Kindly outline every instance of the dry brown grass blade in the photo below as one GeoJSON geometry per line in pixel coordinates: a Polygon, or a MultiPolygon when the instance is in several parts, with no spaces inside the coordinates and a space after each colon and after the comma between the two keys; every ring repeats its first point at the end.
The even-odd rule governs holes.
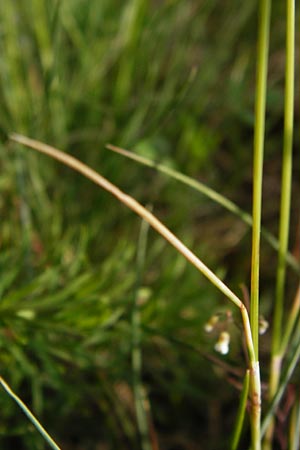
{"type": "Polygon", "coordinates": [[[53,158],[72,168],[85,176],[104,189],[109,192],[122,203],[132,210],[146,221],[188,260],[192,264],[205,276],[228,298],[237,306],[241,308],[242,302],[203,262],[175,236],[170,230],[149,211],[133,198],[125,193],[101,175],[72,156],[65,153],[55,148],[40,142],[18,134],[13,134],[9,137],[14,141],[36,150],[53,158]]]}
{"type": "Polygon", "coordinates": [[[55,159],[70,167],[85,176],[110,193],[152,226],[165,239],[194,266],[233,303],[240,309],[243,323],[244,335],[248,351],[250,375],[250,395],[252,407],[250,414],[251,420],[255,429],[259,428],[260,419],[261,397],[260,374],[259,363],[256,359],[253,342],[251,329],[248,312],[243,302],[188,248],[159,220],[149,211],[133,198],[122,191],[116,186],[92,169],[75,158],[63,152],[43,143],[18,134],[13,134],[9,137],[14,141],[34,149],[55,159]]]}
{"type": "Polygon", "coordinates": [[[144,207],[133,198],[122,191],[116,186],[94,170],[75,158],[53,147],[36,140],[31,139],[25,136],[13,133],[9,136],[11,140],[31,148],[49,156],[59,161],[85,176],[99,186],[109,192],[121,202],[146,221],[195,267],[214,285],[233,303],[239,308],[242,316],[245,337],[251,363],[256,364],[253,345],[252,336],[248,313],[246,308],[242,301],[213,273],[204,263],[153,214],[144,207]]]}

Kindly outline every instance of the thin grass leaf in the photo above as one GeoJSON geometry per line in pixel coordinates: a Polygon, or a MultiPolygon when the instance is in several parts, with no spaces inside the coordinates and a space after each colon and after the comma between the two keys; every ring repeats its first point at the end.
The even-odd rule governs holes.
{"type": "Polygon", "coordinates": [[[259,285],[260,263],[260,246],[261,224],[262,194],[263,162],[264,157],[265,135],[266,106],[267,80],[269,45],[271,9],[271,0],[262,0],[259,4],[258,36],[257,55],[256,83],[255,110],[254,143],[253,172],[253,204],[252,208],[253,214],[252,241],[251,276],[251,289],[250,318],[255,350],[258,359],[259,329],[259,285]]]}
{"type": "Polygon", "coordinates": [[[292,164],[293,130],[294,104],[295,50],[295,4],[294,0],[288,0],[286,5],[287,11],[287,44],[286,75],[285,98],[284,142],[283,149],[282,174],[281,197],[280,214],[279,237],[278,263],[276,281],[276,297],[274,315],[274,327],[272,347],[273,355],[278,352],[281,345],[282,331],[282,323],[284,303],[284,295],[286,272],[285,256],[288,248],[290,214],[291,196],[292,164]]]}
{"type": "MultiPolygon", "coordinates": [[[[281,368],[283,355],[281,354],[283,329],[283,323],[285,292],[286,272],[286,256],[288,249],[290,222],[291,196],[293,149],[294,104],[295,64],[295,0],[286,0],[286,14],[287,18],[286,29],[286,56],[285,79],[284,129],[284,135],[282,165],[281,198],[280,207],[279,234],[279,242],[276,283],[272,339],[271,360],[269,387],[269,396],[271,400],[276,393],[281,373],[281,368]]],[[[270,450],[272,446],[273,432],[273,424],[271,422],[269,429],[266,435],[266,450],[270,450]]]]}
{"type": "Polygon", "coordinates": [[[133,387],[136,415],[141,441],[142,450],[151,450],[152,448],[149,433],[147,413],[145,406],[148,402],[146,396],[144,387],[142,383],[142,359],[141,336],[141,321],[140,300],[140,296],[142,281],[142,277],[145,261],[149,223],[142,221],[138,242],[137,257],[137,279],[131,320],[132,326],[132,352],[131,357],[132,361],[133,381],[133,387]]]}
{"type": "Polygon", "coordinates": [[[52,449],[57,450],[61,450],[59,446],[58,446],[38,420],[32,413],[25,404],[12,390],[2,377],[0,377],[0,383],[9,396],[14,400],[28,418],[33,425],[42,436],[52,449]]]}
{"type": "Polygon", "coordinates": [[[261,431],[263,437],[267,430],[273,419],[276,410],[285,392],[287,386],[299,362],[300,356],[300,341],[298,335],[298,339],[296,343],[291,351],[292,356],[286,366],[285,370],[281,370],[282,377],[279,385],[268,410],[265,416],[263,421],[261,431]]]}
{"type": "Polygon", "coordinates": [[[239,405],[239,409],[238,409],[236,422],[234,430],[232,439],[231,450],[237,450],[239,443],[245,416],[249,390],[250,377],[249,370],[247,370],[244,379],[242,391],[239,405]]]}
{"type": "Polygon", "coordinates": [[[207,278],[233,303],[241,310],[245,308],[241,300],[190,250],[166,227],[150,212],[131,197],[123,192],[113,184],[92,169],[73,157],[50,146],[29,138],[16,134],[11,134],[10,138],[14,141],[29,147],[47,155],[59,161],[80,173],[110,193],[130,209],[145,220],[189,261],[193,265],[207,278]]]}
{"type": "Polygon", "coordinates": [[[289,439],[289,450],[299,450],[300,446],[300,405],[299,392],[298,394],[298,398],[297,398],[292,411],[290,424],[289,439]]]}
{"type": "Polygon", "coordinates": [[[290,339],[295,326],[297,320],[299,320],[300,302],[300,284],[299,284],[294,300],[287,319],[285,325],[281,343],[280,352],[280,354],[284,355],[285,354],[287,349],[290,342],[290,339]]]}
{"type": "MultiPolygon", "coordinates": [[[[241,219],[246,224],[251,227],[253,223],[251,215],[236,205],[236,204],[213,189],[202,183],[167,166],[127,150],[111,144],[107,144],[106,148],[146,166],[150,167],[179,181],[204,195],[241,219]]],[[[279,243],[277,239],[267,230],[263,227],[261,227],[261,235],[269,244],[274,250],[278,251],[279,243]]],[[[289,265],[296,273],[300,273],[300,265],[294,256],[288,251],[286,255],[286,260],[289,265]]]]}

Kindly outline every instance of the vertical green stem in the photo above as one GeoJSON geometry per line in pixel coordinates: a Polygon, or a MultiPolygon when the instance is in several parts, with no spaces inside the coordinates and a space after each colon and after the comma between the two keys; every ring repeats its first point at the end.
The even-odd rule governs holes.
{"type": "Polygon", "coordinates": [[[281,350],[280,354],[284,355],[290,343],[291,337],[292,337],[292,333],[298,318],[300,309],[300,282],[292,305],[290,309],[289,314],[285,322],[284,332],[282,334],[281,344],[280,346],[281,350]]]}
{"type": "Polygon", "coordinates": [[[237,415],[236,424],[234,430],[230,449],[233,450],[237,450],[240,440],[243,425],[244,421],[246,408],[247,406],[247,402],[249,390],[249,387],[250,373],[247,369],[244,379],[239,407],[237,415]]]}
{"type": "Polygon", "coordinates": [[[151,450],[151,444],[149,435],[149,431],[147,413],[145,406],[147,402],[142,382],[142,359],[141,336],[141,315],[139,303],[140,301],[140,291],[142,280],[142,275],[144,264],[146,251],[147,239],[149,228],[149,224],[143,220],[141,226],[138,243],[137,258],[137,276],[136,289],[133,306],[131,322],[132,326],[132,352],[131,357],[133,377],[133,388],[137,423],[141,441],[141,450],[151,450]]]}
{"type": "Polygon", "coordinates": [[[255,105],[254,151],[253,176],[253,219],[252,242],[251,281],[251,294],[250,317],[251,330],[253,341],[255,363],[251,363],[250,393],[251,403],[252,401],[250,418],[252,435],[252,450],[260,450],[261,446],[261,433],[260,426],[261,410],[260,399],[261,391],[259,369],[259,352],[258,348],[259,342],[259,285],[260,251],[261,217],[262,193],[263,161],[265,132],[265,119],[268,63],[270,23],[271,7],[271,0],[260,0],[259,5],[259,23],[258,36],[257,59],[257,83],[255,105]]]}
{"type": "MultiPolygon", "coordinates": [[[[274,313],[270,375],[269,388],[269,397],[271,401],[277,391],[280,377],[283,354],[282,339],[282,326],[286,272],[286,263],[285,258],[287,253],[288,245],[290,214],[291,192],[292,166],[293,123],[294,119],[294,91],[295,51],[295,0],[286,0],[286,7],[287,20],[286,29],[286,61],[285,84],[284,125],[283,159],[282,164],[281,200],[280,209],[279,238],[279,243],[276,286],[274,313]]],[[[265,449],[270,449],[272,445],[273,431],[274,423],[271,422],[270,426],[266,433],[265,449]]]]}
{"type": "Polygon", "coordinates": [[[299,398],[297,398],[293,407],[291,416],[289,434],[289,450],[299,450],[300,446],[300,403],[299,398]]]}
{"type": "Polygon", "coordinates": [[[249,381],[249,394],[251,405],[250,413],[251,433],[251,450],[260,450],[261,448],[261,389],[260,372],[259,363],[256,359],[254,348],[250,323],[246,307],[243,304],[240,308],[243,322],[244,333],[247,347],[248,349],[250,378],[249,381]]]}
{"type": "Polygon", "coordinates": [[[271,4],[271,0],[260,0],[259,11],[259,24],[258,37],[257,60],[257,82],[255,106],[254,154],[253,179],[253,216],[252,249],[251,280],[251,304],[250,319],[256,358],[258,359],[258,343],[259,295],[259,274],[260,252],[261,215],[262,193],[262,184],[263,162],[264,147],[265,127],[265,117],[266,101],[267,79],[268,56],[269,46],[269,37],[271,4]]]}
{"type": "Polygon", "coordinates": [[[278,353],[280,347],[282,331],[282,322],[284,293],[286,270],[286,265],[285,258],[288,246],[290,214],[291,190],[292,166],[293,121],[294,113],[294,82],[295,24],[295,0],[287,0],[287,24],[286,47],[286,70],[285,93],[284,139],[283,150],[282,173],[281,199],[280,212],[279,241],[276,293],[276,298],[274,314],[273,337],[273,353],[278,353]]]}

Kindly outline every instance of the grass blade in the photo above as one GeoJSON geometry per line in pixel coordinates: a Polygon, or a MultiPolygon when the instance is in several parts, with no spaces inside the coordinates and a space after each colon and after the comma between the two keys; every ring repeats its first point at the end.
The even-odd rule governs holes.
{"type": "Polygon", "coordinates": [[[300,356],[300,344],[299,339],[296,347],[293,352],[293,355],[286,368],[284,372],[279,386],[273,398],[269,408],[266,414],[262,423],[262,437],[268,430],[268,428],[272,421],[274,413],[280,402],[285,392],[286,387],[294,372],[299,362],[300,356]]]}
{"type": "Polygon", "coordinates": [[[290,444],[289,449],[292,450],[299,450],[300,446],[300,402],[298,397],[293,407],[291,418],[290,429],[289,437],[290,439],[290,444]]]}
{"type": "MultiPolygon", "coordinates": [[[[110,150],[135,161],[141,164],[152,168],[171,177],[172,178],[188,186],[204,195],[241,219],[246,224],[251,227],[253,223],[251,215],[239,207],[233,202],[206,185],[192,178],[166,166],[127,150],[111,144],[107,144],[106,147],[110,150]]],[[[261,230],[261,235],[269,244],[274,250],[278,251],[279,247],[278,241],[269,231],[262,227],[261,230]]],[[[286,256],[286,260],[289,265],[295,272],[300,273],[300,267],[298,262],[292,254],[288,252],[286,256]]]]}
{"type": "Polygon", "coordinates": [[[152,448],[150,440],[146,406],[148,402],[142,380],[142,360],[141,335],[141,313],[140,308],[142,276],[145,261],[149,223],[142,221],[138,240],[137,259],[137,279],[131,318],[132,328],[132,352],[131,357],[133,376],[133,388],[137,423],[141,440],[141,446],[142,450],[151,450],[152,448]]]}
{"type": "Polygon", "coordinates": [[[233,435],[231,447],[231,450],[237,450],[239,443],[243,426],[245,415],[249,390],[249,386],[250,378],[249,370],[247,370],[247,371],[244,378],[243,386],[241,395],[239,407],[237,415],[237,419],[233,435]]]}
{"type": "MultiPolygon", "coordinates": [[[[269,398],[272,399],[276,392],[279,382],[283,355],[281,354],[282,342],[285,288],[286,276],[286,262],[285,258],[288,248],[291,197],[293,134],[294,110],[295,54],[295,0],[286,0],[286,14],[287,18],[286,31],[286,61],[285,84],[284,126],[284,137],[282,167],[281,197],[280,210],[279,237],[279,244],[276,283],[274,313],[272,339],[271,362],[269,386],[269,398]]],[[[273,434],[273,427],[271,423],[266,438],[268,445],[267,449],[271,449],[273,434]]]]}
{"type": "Polygon", "coordinates": [[[36,150],[53,158],[59,161],[85,176],[96,184],[112,194],[112,195],[146,221],[195,267],[232,302],[240,309],[245,309],[243,303],[214,273],[163,224],[149,211],[140,204],[134,199],[125,193],[98,173],[75,158],[44,143],[14,133],[9,137],[14,141],[36,150]]]}
{"type": "Polygon", "coordinates": [[[51,437],[47,432],[45,429],[32,413],[24,403],[12,390],[2,377],[0,377],[0,383],[9,396],[15,401],[33,425],[42,436],[52,449],[57,450],[61,450],[60,448],[51,437]]]}

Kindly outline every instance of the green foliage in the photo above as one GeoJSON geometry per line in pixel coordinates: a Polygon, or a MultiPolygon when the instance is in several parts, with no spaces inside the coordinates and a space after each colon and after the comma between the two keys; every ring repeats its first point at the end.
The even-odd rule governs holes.
{"type": "MultiPolygon", "coordinates": [[[[237,393],[228,383],[238,384],[242,379],[239,329],[234,316],[225,309],[223,298],[161,240],[149,232],[144,268],[140,274],[136,262],[140,222],[125,209],[76,174],[7,141],[7,135],[14,130],[64,149],[98,170],[143,202],[152,202],[154,211],[223,277],[238,290],[237,282],[248,284],[249,255],[235,254],[237,243],[248,243],[245,231],[231,248],[231,238],[216,229],[220,211],[210,202],[166,180],[152,170],[146,171],[108,152],[104,147],[109,142],[136,150],[142,155],[197,178],[201,176],[225,196],[229,195],[246,210],[250,211],[247,181],[252,147],[254,66],[256,41],[256,2],[218,1],[76,0],[10,0],[0,2],[0,345],[1,375],[37,416],[62,447],[94,449],[98,444],[112,448],[141,449],[140,429],[134,413],[132,351],[133,334],[132,323],[134,299],[140,298],[139,319],[139,349],[142,360],[140,376],[146,402],[152,405],[147,414],[151,440],[159,439],[162,449],[177,444],[187,449],[195,442],[216,448],[228,448],[230,431],[235,419],[237,393]],[[204,325],[216,311],[231,317],[232,349],[226,361],[211,357],[217,334],[205,335],[204,325]],[[230,266],[234,257],[243,269],[242,280],[231,275],[230,266]],[[203,241],[206,235],[220,238],[203,241]],[[225,412],[226,421],[217,420],[225,412]]],[[[271,39],[271,65],[268,97],[267,160],[273,162],[280,138],[278,126],[282,119],[283,73],[282,66],[284,29],[282,2],[273,2],[277,33],[271,39]]],[[[45,449],[46,445],[9,397],[1,391],[0,448],[45,449]]],[[[295,408],[295,424],[299,423],[299,411],[295,408]]]]}

